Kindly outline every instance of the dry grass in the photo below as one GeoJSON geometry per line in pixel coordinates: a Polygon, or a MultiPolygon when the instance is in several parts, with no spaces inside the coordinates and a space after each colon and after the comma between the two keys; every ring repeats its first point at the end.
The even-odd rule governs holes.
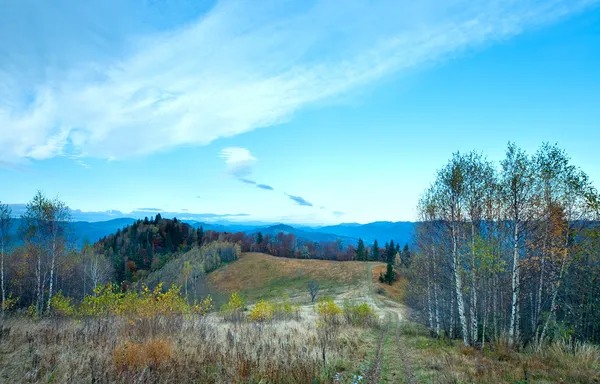
{"type": "Polygon", "coordinates": [[[346,359],[356,360],[361,336],[366,330],[345,326],[338,337],[328,348],[328,364],[323,366],[314,318],[304,318],[299,321],[286,321],[263,323],[229,323],[216,316],[212,316],[187,318],[174,324],[173,328],[160,335],[132,336],[128,331],[129,323],[123,319],[53,320],[36,321],[25,319],[16,319],[5,321],[0,343],[0,382],[29,383],[195,383],[320,383],[331,382],[334,374],[340,370],[356,370],[360,368],[347,364],[346,359]]]}
{"type": "Polygon", "coordinates": [[[372,271],[372,279],[374,288],[376,293],[383,292],[384,296],[388,297],[395,301],[402,303],[405,299],[406,289],[408,281],[404,276],[399,276],[399,279],[391,285],[379,282],[379,277],[380,273],[386,273],[387,266],[384,264],[382,265],[373,266],[372,271]]]}
{"type": "Polygon", "coordinates": [[[348,287],[355,285],[365,278],[368,264],[361,262],[292,259],[272,256],[260,253],[244,253],[238,261],[227,265],[211,273],[209,279],[211,285],[224,294],[239,292],[251,301],[261,298],[279,298],[286,294],[290,296],[305,296],[303,300],[310,300],[306,288],[308,281],[313,280],[317,281],[321,287],[320,295],[332,295],[343,291],[348,287]]]}
{"type": "Polygon", "coordinates": [[[540,352],[515,352],[506,347],[506,342],[493,343],[485,352],[472,348],[462,346],[460,341],[455,340],[433,339],[429,337],[428,329],[413,323],[404,323],[402,331],[406,349],[409,350],[417,382],[444,383],[489,383],[493,384],[512,383],[600,383],[600,351],[597,347],[586,345],[570,345],[566,343],[559,343],[546,347],[540,352]]]}

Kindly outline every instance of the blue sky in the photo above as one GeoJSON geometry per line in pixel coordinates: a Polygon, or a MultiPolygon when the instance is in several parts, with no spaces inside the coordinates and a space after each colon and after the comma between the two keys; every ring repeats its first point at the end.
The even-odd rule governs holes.
{"type": "Polygon", "coordinates": [[[242,219],[305,223],[357,222],[415,220],[416,200],[454,151],[480,150],[492,160],[500,160],[509,139],[533,153],[543,141],[558,142],[600,187],[600,9],[598,0],[494,1],[411,1],[221,1],[215,2],[128,0],[78,1],[0,0],[0,201],[8,203],[26,203],[38,188],[80,210],[116,209],[127,212],[140,208],[224,214],[247,213],[242,219]]]}

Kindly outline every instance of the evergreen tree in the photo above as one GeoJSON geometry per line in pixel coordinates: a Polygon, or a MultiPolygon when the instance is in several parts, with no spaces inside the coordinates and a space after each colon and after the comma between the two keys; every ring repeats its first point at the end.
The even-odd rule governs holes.
{"type": "Polygon", "coordinates": [[[367,259],[366,254],[365,246],[363,240],[360,238],[359,237],[356,253],[356,259],[360,261],[364,261],[367,259]]]}
{"type": "Polygon", "coordinates": [[[377,240],[374,240],[373,247],[372,246],[371,260],[376,261],[380,260],[379,259],[379,248],[377,240]]]}
{"type": "Polygon", "coordinates": [[[160,222],[162,218],[160,214],[161,213],[157,213],[156,218],[155,216],[154,224],[160,224],[160,222]]]}
{"type": "Polygon", "coordinates": [[[391,263],[388,263],[387,266],[386,273],[384,277],[385,282],[389,284],[390,286],[396,280],[395,278],[395,274],[393,270],[393,267],[391,263]]]}
{"type": "Polygon", "coordinates": [[[258,232],[258,233],[256,237],[256,244],[261,244],[263,240],[263,237],[261,232],[258,232]]]}
{"type": "Polygon", "coordinates": [[[392,263],[393,265],[395,253],[395,247],[394,242],[392,239],[389,245],[386,249],[386,260],[388,264],[392,263]]]}

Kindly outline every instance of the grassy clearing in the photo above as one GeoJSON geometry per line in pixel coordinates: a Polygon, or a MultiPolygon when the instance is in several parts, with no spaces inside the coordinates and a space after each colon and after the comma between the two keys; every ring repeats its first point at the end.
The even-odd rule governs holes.
{"type": "Polygon", "coordinates": [[[343,292],[349,288],[361,284],[366,273],[366,263],[358,262],[345,262],[318,260],[308,260],[281,258],[259,253],[244,253],[238,261],[229,264],[209,274],[209,281],[213,287],[224,294],[239,292],[249,301],[254,301],[261,299],[281,298],[286,294],[301,301],[310,302],[306,287],[309,281],[314,280],[318,282],[321,288],[319,296],[329,295],[334,296],[343,292]]]}

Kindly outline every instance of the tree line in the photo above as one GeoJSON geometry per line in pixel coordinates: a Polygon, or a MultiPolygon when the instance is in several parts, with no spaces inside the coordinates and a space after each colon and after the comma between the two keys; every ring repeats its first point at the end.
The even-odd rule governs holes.
{"type": "Polygon", "coordinates": [[[465,345],[485,346],[485,341],[504,337],[513,346],[531,345],[538,347],[553,339],[568,337],[600,343],[600,234],[598,193],[587,175],[572,163],[565,151],[555,145],[544,144],[532,155],[509,142],[504,159],[497,165],[478,153],[454,154],[448,163],[438,171],[434,181],[424,193],[418,205],[419,219],[415,240],[418,251],[411,269],[411,304],[420,309],[432,335],[462,339],[465,345]]]}
{"type": "Polygon", "coordinates": [[[72,231],[70,209],[59,198],[49,199],[39,190],[27,205],[16,234],[17,238],[11,237],[12,214],[9,207],[0,203],[0,285],[2,296],[2,312],[11,307],[26,308],[38,314],[49,313],[53,296],[59,291],[65,296],[81,300],[107,282],[118,284],[123,290],[134,289],[142,282],[153,284],[165,279],[183,285],[197,296],[204,282],[203,275],[218,267],[221,263],[235,260],[241,252],[261,252],[281,257],[346,261],[379,261],[388,263],[388,270],[381,278],[390,284],[395,280],[394,265],[410,265],[411,253],[406,244],[403,248],[391,241],[381,248],[376,240],[369,246],[360,238],[357,247],[339,240],[318,242],[295,238],[294,234],[281,232],[275,235],[219,232],[196,228],[175,218],[167,219],[158,214],[154,217],[138,220],[93,244],[84,241],[82,248],[77,250],[75,235],[72,231]]]}

